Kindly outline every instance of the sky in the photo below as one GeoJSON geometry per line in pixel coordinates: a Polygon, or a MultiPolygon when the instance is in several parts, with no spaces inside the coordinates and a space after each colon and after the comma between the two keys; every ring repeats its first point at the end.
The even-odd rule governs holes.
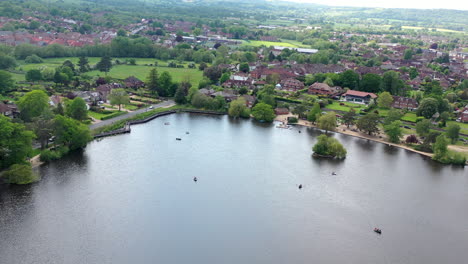
{"type": "Polygon", "coordinates": [[[396,8],[407,8],[430,9],[447,9],[468,10],[468,0],[288,0],[290,1],[306,3],[313,3],[326,5],[331,6],[343,6],[366,7],[373,7],[396,8]]]}

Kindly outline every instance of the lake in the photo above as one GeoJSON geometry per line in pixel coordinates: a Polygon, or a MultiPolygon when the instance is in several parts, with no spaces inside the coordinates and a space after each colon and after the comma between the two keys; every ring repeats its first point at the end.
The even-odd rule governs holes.
{"type": "Polygon", "coordinates": [[[263,124],[248,120],[233,120],[225,116],[209,116],[189,114],[175,114],[162,117],[143,125],[133,126],[131,134],[119,135],[90,143],[84,151],[69,155],[61,160],[40,167],[41,181],[29,186],[0,186],[0,263],[10,264],[23,263],[237,263],[466,263],[468,258],[468,172],[463,168],[438,164],[418,154],[401,149],[340,134],[333,135],[342,142],[349,154],[344,161],[313,159],[311,149],[321,131],[299,127],[288,129],[276,128],[274,124],[263,124]],[[374,227],[382,228],[382,236],[373,232],[374,227]]]}

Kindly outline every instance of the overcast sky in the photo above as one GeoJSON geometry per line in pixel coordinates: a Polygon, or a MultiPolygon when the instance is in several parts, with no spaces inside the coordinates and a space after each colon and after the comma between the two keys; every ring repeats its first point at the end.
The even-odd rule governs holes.
{"type": "Polygon", "coordinates": [[[396,8],[417,8],[432,9],[436,8],[449,9],[468,10],[468,0],[402,0],[288,0],[290,1],[301,2],[314,3],[332,6],[345,6],[368,7],[373,7],[396,8]]]}

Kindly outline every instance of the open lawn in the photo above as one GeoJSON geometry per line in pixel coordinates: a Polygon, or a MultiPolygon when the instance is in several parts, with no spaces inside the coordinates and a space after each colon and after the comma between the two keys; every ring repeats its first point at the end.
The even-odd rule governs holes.
{"type": "MultiPolygon", "coordinates": [[[[132,75],[144,81],[152,67],[146,65],[154,64],[157,60],[158,64],[157,68],[159,75],[164,71],[169,72],[176,83],[184,80],[189,80],[193,85],[197,85],[202,78],[203,73],[197,69],[191,69],[187,68],[188,62],[180,63],[186,67],[184,68],[171,68],[167,67],[168,62],[158,60],[150,58],[135,58],[136,62],[136,65],[114,65],[108,75],[118,79],[124,79],[132,75]]],[[[77,57],[66,57],[62,58],[54,58],[44,59],[44,63],[32,64],[28,64],[21,60],[17,69],[25,72],[31,69],[39,69],[46,67],[55,68],[61,66],[65,60],[69,60],[75,64],[79,61],[77,57]]],[[[97,71],[91,71],[91,72],[84,73],[90,76],[105,76],[105,73],[97,71]]],[[[96,57],[89,57],[88,59],[91,66],[95,65],[100,59],[96,57]]],[[[14,74],[15,81],[24,81],[24,75],[18,74],[14,74]]],[[[116,59],[123,62],[128,58],[113,58],[114,63],[116,59]]]]}
{"type": "Polygon", "coordinates": [[[280,42],[262,41],[250,41],[246,40],[248,41],[243,41],[242,45],[251,46],[257,46],[255,47],[261,46],[263,45],[267,47],[272,46],[281,46],[286,47],[297,48],[300,46],[291,43],[285,42],[280,42]]]}
{"type": "Polygon", "coordinates": [[[352,103],[346,102],[342,102],[334,101],[333,103],[326,106],[325,107],[325,108],[333,110],[348,112],[352,108],[357,111],[355,112],[358,113],[363,109],[365,109],[368,107],[365,105],[352,103]],[[342,103],[345,105],[340,105],[340,103],[342,103]]]}
{"type": "MultiPolygon", "coordinates": [[[[435,30],[441,32],[446,32],[459,33],[463,33],[463,31],[459,31],[447,29],[439,28],[434,28],[435,30]]],[[[413,26],[402,26],[402,29],[406,29],[419,30],[424,29],[423,27],[413,26]]],[[[427,30],[432,30],[433,28],[427,28],[429,29],[427,30]]]]}
{"type": "Polygon", "coordinates": [[[417,119],[417,115],[414,113],[406,113],[401,119],[401,120],[415,123],[417,119]]]}

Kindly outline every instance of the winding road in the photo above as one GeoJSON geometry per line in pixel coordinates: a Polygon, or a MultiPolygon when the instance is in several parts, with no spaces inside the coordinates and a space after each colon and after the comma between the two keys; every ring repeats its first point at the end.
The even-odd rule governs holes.
{"type": "MultiPolygon", "coordinates": [[[[121,120],[125,119],[130,118],[138,114],[148,111],[150,106],[122,115],[118,116],[117,117],[102,121],[98,123],[92,124],[88,127],[92,130],[105,126],[109,125],[121,120]]],[[[153,109],[162,108],[166,108],[175,105],[175,102],[172,100],[167,100],[169,101],[165,101],[158,104],[152,105],[153,109]]]]}

